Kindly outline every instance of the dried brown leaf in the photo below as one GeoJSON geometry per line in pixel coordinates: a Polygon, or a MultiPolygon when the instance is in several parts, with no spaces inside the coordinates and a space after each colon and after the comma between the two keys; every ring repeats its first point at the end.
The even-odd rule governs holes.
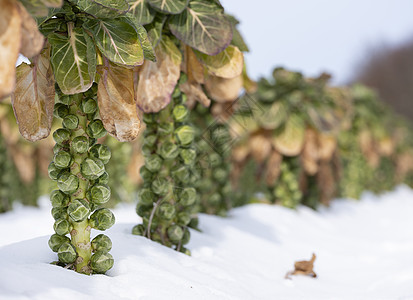
{"type": "Polygon", "coordinates": [[[194,83],[204,84],[205,78],[203,65],[200,63],[192,49],[188,46],[186,46],[185,49],[185,54],[186,72],[188,79],[189,82],[194,83]]]}
{"type": "Polygon", "coordinates": [[[394,142],[390,137],[386,136],[378,141],[378,151],[380,154],[381,155],[387,157],[391,156],[394,152],[394,148],[395,148],[394,142]]]}
{"type": "Polygon", "coordinates": [[[23,5],[19,3],[18,7],[20,12],[20,14],[22,21],[22,29],[21,40],[20,53],[29,58],[31,58],[39,54],[43,48],[44,42],[44,37],[38,29],[37,23],[27,11],[23,5]]]}
{"type": "Polygon", "coordinates": [[[179,87],[182,92],[187,96],[188,101],[188,105],[189,107],[193,107],[197,101],[203,105],[203,106],[207,107],[210,105],[211,101],[205,94],[202,89],[201,85],[197,83],[191,83],[187,80],[186,82],[180,85],[179,87]]]}
{"type": "Polygon", "coordinates": [[[279,151],[273,150],[270,155],[268,159],[267,166],[266,181],[267,185],[271,186],[275,185],[276,182],[281,172],[280,166],[282,161],[282,155],[278,152],[279,151]]]}
{"type": "Polygon", "coordinates": [[[259,134],[254,135],[251,136],[249,140],[249,145],[251,153],[253,157],[258,163],[262,163],[270,154],[272,149],[272,145],[270,139],[266,136],[263,134],[259,134]]]}
{"type": "Polygon", "coordinates": [[[206,79],[205,83],[205,87],[207,91],[211,98],[218,102],[227,102],[236,100],[238,98],[243,87],[243,81],[242,76],[238,76],[233,78],[228,79],[220,77],[209,75],[206,79]]]}
{"type": "Polygon", "coordinates": [[[16,75],[17,75],[16,87],[11,99],[19,130],[22,136],[26,139],[33,142],[47,137],[50,133],[53,117],[54,100],[55,100],[54,78],[49,58],[50,54],[50,48],[46,48],[41,54],[35,57],[30,65],[23,63],[17,67],[16,75]]]}
{"type": "Polygon", "coordinates": [[[15,85],[16,70],[15,66],[19,53],[21,42],[22,22],[17,4],[14,0],[0,0],[0,67],[0,100],[9,95],[13,92],[15,85]]]}
{"type": "Polygon", "coordinates": [[[313,254],[311,260],[307,261],[298,261],[294,263],[295,270],[293,271],[288,272],[285,277],[287,279],[291,279],[290,276],[293,275],[309,275],[315,278],[317,276],[313,269],[316,256],[317,255],[313,254]]]}
{"type": "Polygon", "coordinates": [[[325,161],[330,161],[332,158],[335,151],[337,147],[337,140],[335,136],[319,132],[317,136],[318,138],[318,149],[319,159],[325,161]]]}
{"type": "Polygon", "coordinates": [[[138,117],[135,100],[134,89],[133,70],[122,67],[109,62],[107,58],[104,58],[104,66],[98,66],[98,71],[101,76],[98,85],[98,102],[100,115],[104,126],[108,133],[117,139],[122,142],[131,141],[137,138],[140,128],[140,121],[138,117]]]}
{"type": "Polygon", "coordinates": [[[319,151],[318,142],[318,134],[315,130],[311,129],[306,129],[305,138],[305,142],[301,156],[302,165],[306,173],[311,176],[316,174],[318,170],[319,151]]]}

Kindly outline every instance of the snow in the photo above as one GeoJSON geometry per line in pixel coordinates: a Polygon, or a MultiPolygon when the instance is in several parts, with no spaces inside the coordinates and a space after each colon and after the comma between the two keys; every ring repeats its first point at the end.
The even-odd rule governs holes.
{"type": "Polygon", "coordinates": [[[115,258],[115,267],[106,275],[85,276],[50,264],[57,256],[48,248],[47,241],[52,231],[52,219],[47,199],[42,199],[40,208],[17,207],[13,212],[0,215],[0,299],[146,299],[363,299],[413,299],[413,191],[403,185],[394,191],[380,196],[365,193],[361,201],[339,199],[334,201],[331,207],[316,212],[302,206],[295,210],[261,204],[254,204],[232,210],[228,218],[200,215],[200,225],[202,232],[192,231],[192,238],[188,247],[193,252],[191,257],[176,252],[144,238],[130,235],[131,229],[139,220],[132,205],[121,205],[114,210],[117,221],[116,225],[107,232],[113,242],[112,254],[115,258]],[[285,272],[293,269],[294,261],[310,259],[313,252],[317,255],[314,271],[319,275],[316,279],[296,275],[290,280],[284,279],[285,272]]]}

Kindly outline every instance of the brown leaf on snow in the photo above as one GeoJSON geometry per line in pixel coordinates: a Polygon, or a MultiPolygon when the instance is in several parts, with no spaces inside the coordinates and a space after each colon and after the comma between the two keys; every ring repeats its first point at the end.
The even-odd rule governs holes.
{"type": "Polygon", "coordinates": [[[46,48],[41,54],[35,57],[30,65],[23,63],[17,67],[17,76],[16,87],[11,99],[19,130],[22,136],[26,139],[33,142],[47,137],[50,133],[53,117],[54,100],[55,100],[54,78],[49,58],[50,54],[50,48],[46,48]]]}
{"type": "Polygon", "coordinates": [[[316,256],[313,252],[311,260],[307,261],[299,261],[295,262],[294,267],[295,267],[294,271],[287,272],[286,276],[284,277],[287,279],[291,279],[290,275],[309,275],[315,278],[317,276],[313,269],[314,267],[314,262],[316,258],[316,256]]]}
{"type": "Polygon", "coordinates": [[[104,58],[104,66],[98,66],[98,71],[101,76],[98,85],[98,90],[97,94],[98,98],[99,113],[103,124],[108,133],[117,139],[122,142],[131,141],[137,138],[140,128],[140,121],[138,117],[136,103],[135,103],[133,70],[118,66],[109,62],[107,58],[104,58]]]}
{"type": "Polygon", "coordinates": [[[9,95],[13,92],[15,84],[15,75],[16,69],[15,65],[18,57],[21,43],[21,23],[22,23],[19,10],[14,0],[0,0],[0,67],[0,100],[9,95]]]}
{"type": "Polygon", "coordinates": [[[22,29],[21,40],[20,53],[29,58],[31,58],[39,54],[43,48],[44,42],[44,36],[39,32],[38,27],[36,22],[27,11],[23,5],[19,3],[18,6],[20,14],[22,21],[22,29]]]}
{"type": "Polygon", "coordinates": [[[236,100],[238,98],[243,87],[243,79],[241,75],[230,79],[209,75],[206,79],[205,83],[205,87],[208,93],[211,98],[218,102],[227,102],[236,100]]]}

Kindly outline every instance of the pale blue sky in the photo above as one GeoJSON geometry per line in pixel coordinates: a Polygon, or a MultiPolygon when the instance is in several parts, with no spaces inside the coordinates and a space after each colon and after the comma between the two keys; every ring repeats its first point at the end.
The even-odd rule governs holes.
{"type": "Polygon", "coordinates": [[[358,62],[363,58],[369,48],[383,44],[395,45],[413,37],[413,0],[252,0],[220,0],[227,12],[233,14],[241,21],[240,28],[249,46],[251,51],[246,57],[249,72],[254,79],[269,75],[273,67],[281,65],[293,69],[302,71],[307,75],[315,75],[322,71],[332,72],[335,79],[334,82],[342,83],[349,79],[358,62]]]}

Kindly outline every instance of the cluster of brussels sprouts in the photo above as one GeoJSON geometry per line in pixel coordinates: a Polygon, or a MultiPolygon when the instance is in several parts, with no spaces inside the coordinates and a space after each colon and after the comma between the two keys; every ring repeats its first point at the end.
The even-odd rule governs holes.
{"type": "Polygon", "coordinates": [[[217,123],[212,116],[209,108],[206,108],[199,103],[197,106],[191,113],[191,117],[197,126],[196,144],[199,154],[197,165],[199,180],[197,180],[195,186],[199,192],[200,196],[200,211],[204,213],[225,216],[232,206],[231,201],[232,186],[230,181],[228,180],[230,172],[230,159],[229,154],[232,152],[228,149],[231,138],[227,123],[217,123]]]}
{"type": "Polygon", "coordinates": [[[58,101],[55,105],[54,115],[62,120],[62,128],[57,129],[52,135],[56,143],[54,150],[54,158],[48,169],[50,178],[57,182],[58,190],[54,190],[49,197],[53,206],[52,215],[55,220],[54,227],[55,234],[50,237],[49,244],[50,248],[58,254],[59,263],[66,266],[70,265],[78,272],[87,274],[96,273],[104,273],[113,266],[114,260],[108,252],[111,250],[112,244],[108,236],[101,234],[90,241],[91,228],[103,231],[111,227],[116,220],[113,214],[109,209],[99,207],[109,201],[111,194],[108,184],[108,174],[105,170],[105,166],[111,157],[111,153],[107,146],[96,143],[98,138],[102,137],[107,133],[98,117],[98,108],[96,98],[97,86],[93,85],[89,90],[84,93],[72,95],[63,95],[56,86],[58,101]],[[70,234],[71,238],[66,236],[70,234]]]}
{"type": "Polygon", "coordinates": [[[0,132],[0,213],[5,212],[11,210],[12,206],[12,202],[15,195],[13,193],[20,189],[16,186],[12,186],[15,181],[16,170],[13,167],[12,163],[8,156],[7,150],[4,138],[0,132]]]}
{"type": "MultiPolygon", "coordinates": [[[[189,241],[190,237],[189,226],[196,226],[197,221],[196,212],[196,205],[198,197],[194,184],[197,179],[194,169],[197,153],[193,145],[194,137],[194,130],[188,122],[189,111],[185,104],[187,96],[176,87],[173,94],[171,103],[159,113],[145,114],[144,119],[147,127],[145,132],[142,150],[145,160],[145,165],[139,170],[144,181],[143,186],[138,193],[137,214],[142,217],[143,223],[135,226],[132,231],[133,234],[145,236],[164,245],[171,247],[178,251],[189,254],[189,250],[184,247],[189,241]]],[[[182,73],[180,81],[184,80],[182,73]]]]}

